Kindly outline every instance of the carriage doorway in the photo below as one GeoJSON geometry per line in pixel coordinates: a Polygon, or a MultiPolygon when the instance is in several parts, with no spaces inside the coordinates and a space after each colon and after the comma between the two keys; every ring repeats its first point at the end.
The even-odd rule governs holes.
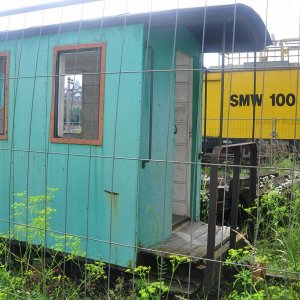
{"type": "Polygon", "coordinates": [[[192,127],[192,113],[193,91],[193,58],[183,53],[177,52],[176,59],[176,95],[175,114],[174,137],[174,160],[182,163],[174,163],[173,168],[173,207],[172,211],[173,219],[173,225],[180,223],[190,217],[190,199],[191,177],[191,165],[185,162],[191,162],[192,127]]]}

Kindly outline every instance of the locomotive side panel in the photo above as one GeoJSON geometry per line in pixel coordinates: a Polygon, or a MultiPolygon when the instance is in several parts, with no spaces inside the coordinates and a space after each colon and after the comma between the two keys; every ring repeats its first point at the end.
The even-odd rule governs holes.
{"type": "MultiPolygon", "coordinates": [[[[300,138],[299,120],[300,112],[298,101],[299,86],[299,72],[296,68],[282,69],[273,69],[257,70],[256,75],[256,89],[254,86],[255,76],[253,70],[240,70],[226,71],[224,78],[224,97],[223,122],[222,139],[251,139],[254,125],[254,137],[257,139],[269,139],[274,138],[278,139],[291,140],[300,138]]],[[[221,80],[221,73],[213,71],[207,73],[207,100],[205,109],[205,101],[203,101],[203,134],[208,138],[217,138],[220,132],[221,80]],[[206,123],[206,134],[204,133],[205,121],[206,123]],[[206,119],[204,114],[206,108],[206,119]]]]}

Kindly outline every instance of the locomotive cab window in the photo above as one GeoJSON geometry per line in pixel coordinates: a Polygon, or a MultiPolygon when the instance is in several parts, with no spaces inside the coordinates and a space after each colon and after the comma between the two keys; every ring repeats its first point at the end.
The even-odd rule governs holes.
{"type": "Polygon", "coordinates": [[[8,81],[8,54],[6,53],[0,53],[0,139],[6,139],[7,137],[7,113],[8,81]]]}
{"type": "Polygon", "coordinates": [[[54,87],[53,96],[51,126],[51,137],[52,141],[62,143],[93,144],[102,144],[102,134],[104,74],[105,52],[105,45],[101,43],[89,44],[69,46],[59,46],[54,49],[54,63],[55,73],[53,85],[54,87]]]}

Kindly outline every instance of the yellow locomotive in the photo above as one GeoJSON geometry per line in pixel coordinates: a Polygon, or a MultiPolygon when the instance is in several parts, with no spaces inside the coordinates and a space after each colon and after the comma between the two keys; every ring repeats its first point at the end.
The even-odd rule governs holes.
{"type": "Polygon", "coordinates": [[[226,63],[223,74],[221,67],[210,67],[204,74],[203,86],[202,129],[202,134],[204,141],[204,148],[210,149],[221,141],[229,143],[261,139],[274,139],[291,141],[300,139],[300,104],[298,100],[300,91],[300,40],[281,40],[266,48],[263,52],[255,54],[242,54],[226,56],[226,63]]]}

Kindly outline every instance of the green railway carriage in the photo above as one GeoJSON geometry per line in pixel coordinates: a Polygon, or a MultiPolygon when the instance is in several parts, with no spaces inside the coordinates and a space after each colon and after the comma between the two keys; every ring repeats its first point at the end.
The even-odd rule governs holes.
{"type": "MultiPolygon", "coordinates": [[[[199,189],[200,163],[201,141],[201,68],[202,50],[219,52],[222,48],[222,29],[226,24],[228,33],[224,50],[231,49],[233,24],[237,26],[235,41],[236,51],[259,50],[264,47],[265,27],[258,15],[247,6],[237,5],[237,10],[232,6],[185,9],[134,15],[121,16],[5,32],[0,34],[0,66],[1,70],[0,115],[0,159],[1,163],[0,180],[0,230],[2,235],[10,236],[13,226],[22,226],[28,231],[32,217],[28,212],[29,200],[38,195],[47,195],[49,189],[53,196],[47,205],[56,210],[47,221],[45,247],[55,248],[54,234],[64,240],[63,252],[71,252],[66,237],[76,237],[88,257],[124,267],[135,264],[139,247],[154,247],[172,236],[172,216],[176,215],[198,221],[200,213],[199,189]],[[23,216],[13,215],[14,206],[21,198],[24,202],[23,216]],[[190,162],[186,164],[175,164],[174,161],[190,162]]],[[[26,241],[26,234],[21,239],[26,241]]]]}

